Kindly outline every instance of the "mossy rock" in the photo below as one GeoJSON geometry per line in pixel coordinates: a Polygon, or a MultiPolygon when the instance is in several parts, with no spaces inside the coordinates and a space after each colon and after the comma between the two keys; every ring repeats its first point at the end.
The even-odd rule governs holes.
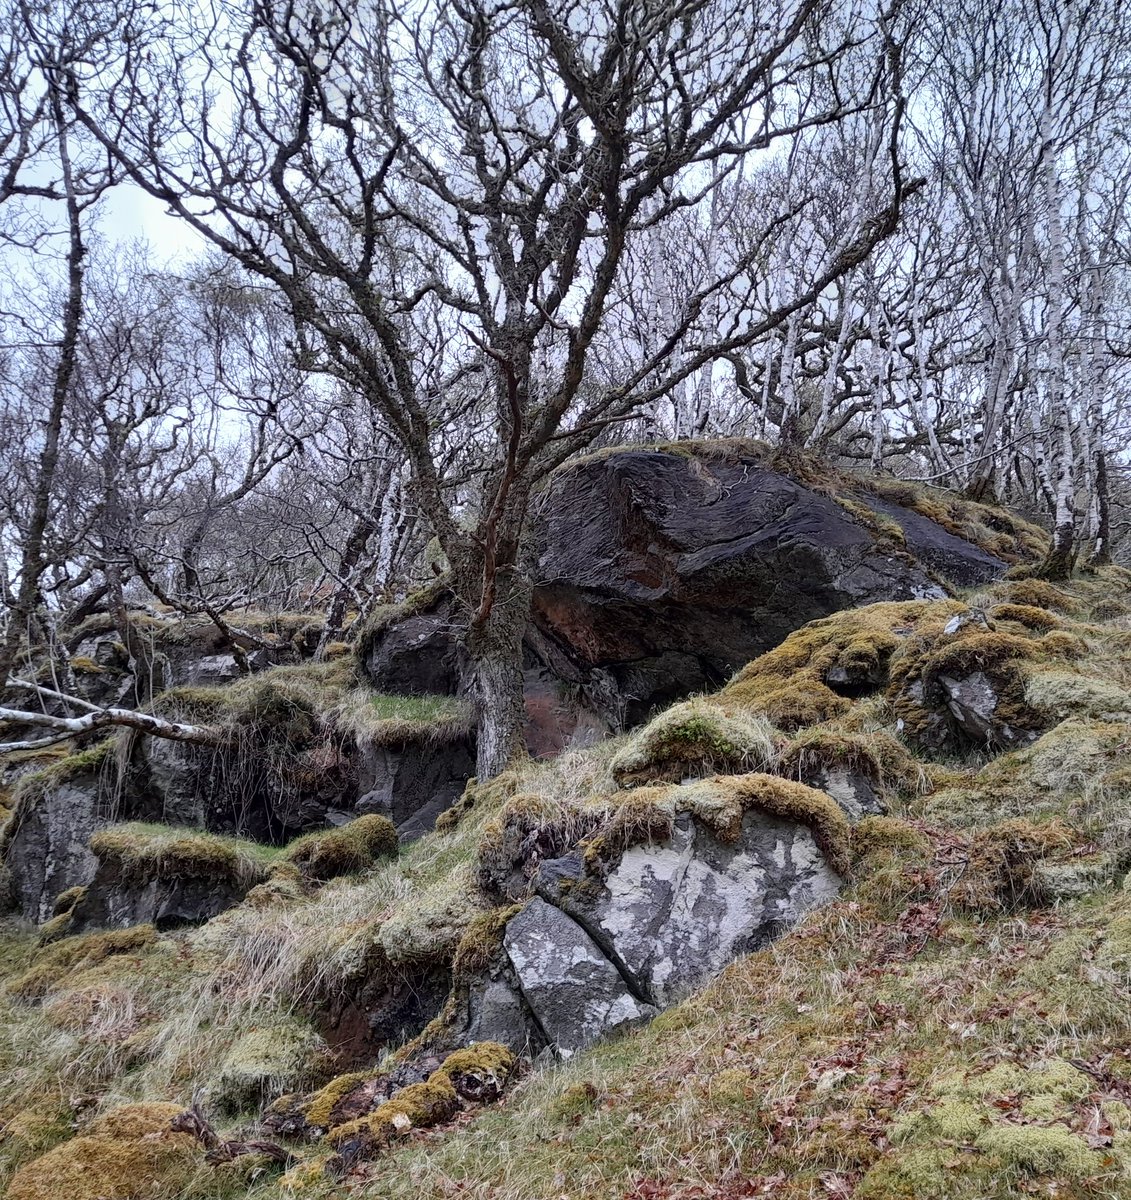
{"type": "Polygon", "coordinates": [[[153,1103],[127,1106],[111,1112],[95,1121],[82,1136],[73,1138],[19,1169],[13,1178],[6,1194],[10,1200],[174,1200],[181,1193],[186,1179],[202,1159],[201,1146],[187,1134],[170,1132],[170,1122],[184,1107],[171,1104],[153,1103]]]}
{"type": "Polygon", "coordinates": [[[352,1150],[363,1157],[383,1148],[397,1137],[414,1128],[426,1128],[448,1120],[459,1110],[459,1098],[449,1077],[443,1070],[437,1070],[426,1081],[405,1087],[369,1115],[333,1128],[325,1137],[331,1146],[341,1149],[353,1144],[352,1150]]]}
{"type": "Polygon", "coordinates": [[[264,1024],[242,1035],[228,1053],[210,1090],[211,1101],[222,1113],[233,1114],[258,1110],[268,1098],[310,1083],[319,1054],[325,1050],[325,1043],[306,1022],[293,1018],[264,1024]]]}
{"type": "Polygon", "coordinates": [[[765,768],[777,757],[773,730],[766,719],[740,710],[729,710],[707,699],[695,699],[672,707],[639,730],[614,757],[611,766],[612,775],[622,786],[666,781],[675,782],[688,776],[729,772],[738,773],[765,768]]]}
{"type": "Polygon", "coordinates": [[[256,843],[195,830],[183,830],[175,827],[129,823],[101,830],[92,837],[89,847],[103,865],[112,867],[124,882],[143,884],[154,880],[187,879],[251,886],[267,879],[272,851],[256,843]]]}
{"type": "Polygon", "coordinates": [[[394,856],[399,848],[396,830],[389,818],[376,814],[369,814],[357,818],[341,827],[307,834],[290,844],[283,853],[283,860],[297,866],[305,878],[320,882],[370,869],[380,859],[394,856]]]}

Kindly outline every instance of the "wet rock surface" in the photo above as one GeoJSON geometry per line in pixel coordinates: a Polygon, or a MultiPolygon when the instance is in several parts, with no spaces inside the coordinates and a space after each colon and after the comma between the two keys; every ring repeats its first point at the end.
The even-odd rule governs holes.
{"type": "Polygon", "coordinates": [[[90,838],[108,821],[99,799],[99,780],[96,773],[58,785],[47,791],[32,804],[23,805],[13,819],[12,827],[5,831],[5,864],[9,875],[11,900],[24,919],[39,922],[50,918],[55,897],[68,889],[89,883],[97,869],[97,859],[89,847],[90,838]]]}
{"type": "MultiPolygon", "coordinates": [[[[948,584],[972,587],[1003,575],[1007,564],[899,504],[860,494],[855,505],[899,526],[906,545],[898,548],[834,500],[750,459],[705,462],[675,453],[639,449],[598,456],[561,471],[551,482],[536,536],[538,552],[531,625],[527,637],[527,702],[535,723],[547,708],[548,680],[560,681],[558,730],[536,730],[532,751],[568,744],[575,731],[637,725],[656,709],[694,692],[719,687],[733,672],[810,620],[872,601],[942,597],[948,584]]],[[[373,685],[383,690],[453,694],[466,690],[466,671],[450,601],[438,599],[431,612],[415,614],[375,638],[365,665],[373,685]]],[[[828,685],[850,696],[878,682],[845,675],[828,685]]]]}

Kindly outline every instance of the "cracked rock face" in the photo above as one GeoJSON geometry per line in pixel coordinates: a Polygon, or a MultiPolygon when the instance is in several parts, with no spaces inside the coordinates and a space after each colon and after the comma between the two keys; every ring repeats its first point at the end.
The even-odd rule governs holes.
{"type": "Polygon", "coordinates": [[[619,972],[576,921],[538,897],[508,923],[503,943],[518,978],[521,991],[545,1037],[566,1058],[602,1036],[652,1017],[658,1010],[632,996],[619,972]]]}
{"type": "MultiPolygon", "coordinates": [[[[702,984],[738,956],[757,950],[795,924],[808,912],[834,899],[842,884],[805,825],[752,810],[745,815],[739,840],[730,845],[688,813],[680,814],[668,842],[631,847],[602,875],[589,874],[579,851],[541,864],[533,882],[539,894],[507,925],[503,945],[532,1028],[530,1041],[548,1043],[565,1057],[624,1026],[646,1020],[702,984]]],[[[520,1011],[517,995],[507,1000],[507,1015],[520,1011]]],[[[491,1015],[494,1020],[501,1010],[495,995],[491,1015]]]]}

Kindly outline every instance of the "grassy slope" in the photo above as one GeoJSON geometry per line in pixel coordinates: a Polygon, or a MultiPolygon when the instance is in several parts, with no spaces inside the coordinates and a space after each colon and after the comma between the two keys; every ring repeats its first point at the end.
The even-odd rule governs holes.
{"type": "MultiPolygon", "coordinates": [[[[1125,576],[1114,574],[1056,597],[1008,584],[974,599],[983,606],[1034,600],[1087,649],[1084,659],[1034,663],[1033,677],[1061,676],[1055,701],[1066,720],[1032,750],[997,758],[912,763],[886,749],[884,795],[906,822],[866,822],[856,836],[857,881],[843,897],[767,950],[733,965],[711,986],[637,1033],[530,1076],[502,1105],[469,1123],[414,1134],[387,1158],[357,1170],[344,1187],[369,1197],[451,1196],[530,1200],[552,1197],[839,1196],[876,1197],[1131,1196],[1131,895],[1116,884],[1053,908],[1011,904],[1011,884],[1027,877],[1033,832],[1013,827],[1007,841],[983,831],[1003,818],[1037,814],[1063,843],[1062,866],[1125,852],[1124,830],[1131,826],[1131,779],[1120,772],[1129,728],[1117,711],[1131,679],[1125,576]],[[1098,679],[1114,690],[1096,698],[1098,679]]],[[[395,861],[303,896],[261,894],[202,928],[80,962],[33,1003],[10,992],[0,998],[0,1170],[6,1172],[63,1139],[92,1112],[131,1099],[188,1101],[201,1083],[231,1125],[247,1118],[260,1097],[322,1081],[334,1071],[310,1042],[301,1002],[327,989],[348,990],[369,974],[450,958],[471,914],[484,904],[473,886],[476,851],[510,796],[548,816],[617,802],[617,776],[694,770],[796,763],[799,745],[886,746],[894,715],[873,698],[788,735],[766,723],[766,688],[720,702],[723,722],[701,701],[689,717],[516,776],[478,794],[454,829],[423,839],[395,861]]],[[[178,1194],[281,1197],[289,1190],[269,1175],[255,1184],[201,1170],[178,1194]]],[[[23,974],[35,953],[33,937],[17,933],[3,943],[0,967],[11,980],[23,974]]],[[[860,637],[839,640],[856,654],[874,645],[866,619],[860,637]]],[[[1003,618],[998,625],[1021,636],[1027,627],[1003,618]]],[[[334,1191],[315,1181],[302,1194],[334,1191]]]]}

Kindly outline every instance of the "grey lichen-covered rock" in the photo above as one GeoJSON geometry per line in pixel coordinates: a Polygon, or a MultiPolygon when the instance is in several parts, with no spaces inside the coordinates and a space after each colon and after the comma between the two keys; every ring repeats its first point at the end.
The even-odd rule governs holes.
{"type": "Polygon", "coordinates": [[[940,674],[936,681],[945,694],[947,707],[958,730],[974,743],[1002,748],[1011,748],[1032,742],[1039,735],[1036,731],[1017,728],[1001,715],[1000,695],[993,681],[985,672],[978,670],[957,678],[940,674]]]}
{"type": "Polygon", "coordinates": [[[505,961],[482,973],[467,989],[467,1017],[460,1026],[464,1037],[489,1038],[516,1048],[544,1043],[565,1056],[626,1025],[645,1020],[689,993],[740,955],[757,950],[838,894],[843,881],[808,823],[752,805],[725,838],[702,818],[679,810],[663,840],[628,845],[611,856],[593,856],[581,846],[552,858],[541,858],[531,880],[537,896],[507,922],[503,938],[505,961]]]}
{"type": "Polygon", "coordinates": [[[97,869],[97,860],[88,847],[91,836],[107,822],[99,800],[99,781],[96,773],[60,783],[21,803],[5,833],[4,861],[9,875],[12,902],[25,919],[40,922],[50,918],[55,897],[68,889],[89,883],[97,869]]]}
{"type": "Polygon", "coordinates": [[[802,781],[807,785],[826,793],[838,803],[850,820],[854,822],[867,815],[882,815],[886,813],[886,809],[877,795],[872,782],[863,771],[844,766],[820,766],[806,773],[802,781]]]}
{"type": "Polygon", "coordinates": [[[613,964],[603,954],[591,937],[565,913],[537,897],[508,923],[503,943],[518,978],[523,996],[545,1036],[563,1057],[569,1056],[603,1036],[654,1016],[657,1009],[634,996],[613,964]]]}
{"type": "Polygon", "coordinates": [[[667,844],[629,847],[603,880],[603,886],[563,887],[560,876],[549,883],[554,864],[543,864],[536,884],[559,896],[559,904],[583,926],[620,967],[636,993],[659,1007],[674,1003],[735,958],[764,946],[810,911],[834,899],[843,883],[839,875],[828,865],[808,826],[751,809],[745,814],[738,843],[725,843],[708,827],[684,812],[677,819],[667,844]]]}

